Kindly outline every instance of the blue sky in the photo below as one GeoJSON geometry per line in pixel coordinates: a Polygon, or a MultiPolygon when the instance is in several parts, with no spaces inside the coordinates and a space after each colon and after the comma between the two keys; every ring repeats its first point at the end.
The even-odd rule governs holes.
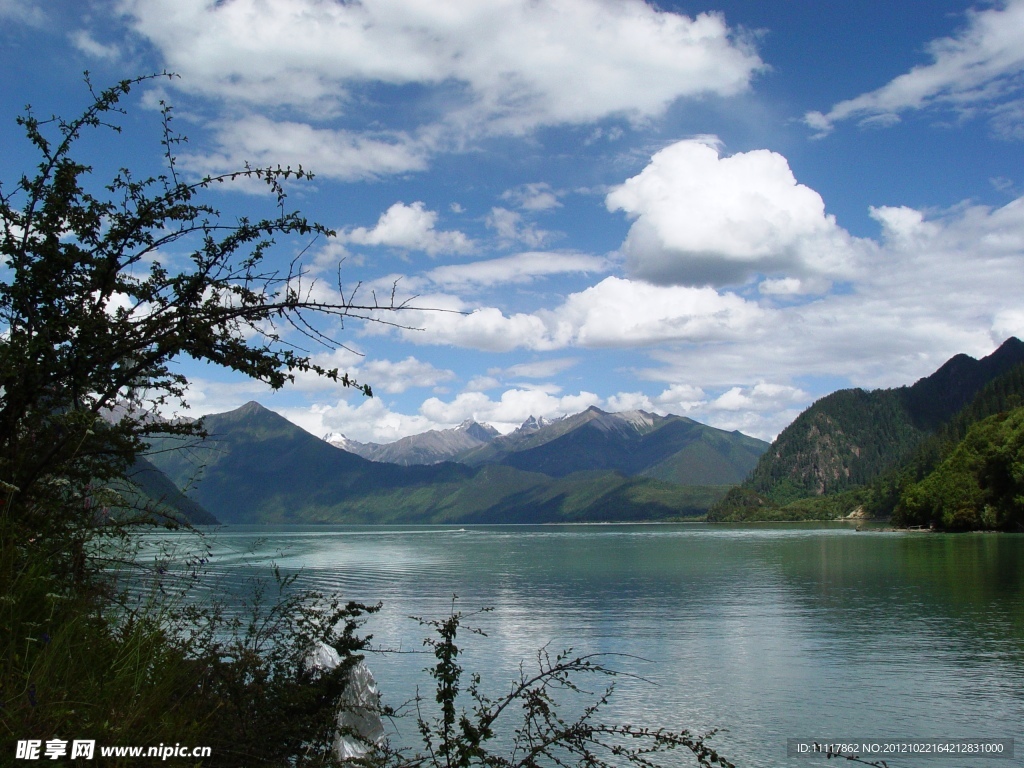
{"type": "MultiPolygon", "coordinates": [[[[314,433],[341,432],[356,440],[383,442],[472,418],[508,431],[531,415],[552,417],[597,407],[672,412],[770,440],[813,400],[838,388],[910,384],[958,352],[985,356],[1008,336],[1024,334],[1024,1],[896,3],[805,0],[643,3],[638,0],[220,0],[136,0],[27,2],[0,0],[0,133],[7,184],[31,162],[13,120],[29,102],[39,115],[73,115],[87,102],[83,70],[98,84],[165,69],[180,75],[133,92],[121,137],[83,145],[97,165],[159,169],[158,101],[174,104],[176,127],[189,136],[178,166],[194,176],[253,164],[300,164],[318,177],[291,190],[292,203],[339,233],[306,254],[324,296],[331,297],[338,263],[345,286],[415,297],[415,305],[458,312],[408,312],[396,318],[409,328],[350,324],[337,336],[348,348],[315,353],[374,386],[373,400],[305,376],[275,395],[230,373],[186,363],[193,413],[219,412],[256,398],[314,433]]],[[[216,202],[226,214],[269,212],[272,201],[245,187],[216,193],[216,202]]]]}

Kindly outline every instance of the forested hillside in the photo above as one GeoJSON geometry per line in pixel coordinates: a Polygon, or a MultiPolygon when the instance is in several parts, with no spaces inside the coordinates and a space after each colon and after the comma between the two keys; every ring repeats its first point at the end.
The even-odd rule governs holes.
{"type": "Polygon", "coordinates": [[[903,488],[896,506],[895,521],[905,525],[921,525],[950,530],[1024,530],[1024,408],[1019,407],[1009,411],[995,414],[972,424],[963,439],[958,442],[936,468],[920,480],[903,488]]]}
{"type": "MultiPolygon", "coordinates": [[[[838,391],[816,402],[781,433],[745,483],[731,490],[709,513],[710,520],[830,518],[853,513],[885,517],[893,514],[905,489],[922,479],[950,454],[978,420],[1014,408],[1024,391],[1024,343],[1013,337],[982,361],[958,354],[930,376],[917,381],[913,386],[869,392],[858,389],[838,391]]],[[[918,507],[917,514],[898,519],[908,522],[922,518],[918,507]]]]}

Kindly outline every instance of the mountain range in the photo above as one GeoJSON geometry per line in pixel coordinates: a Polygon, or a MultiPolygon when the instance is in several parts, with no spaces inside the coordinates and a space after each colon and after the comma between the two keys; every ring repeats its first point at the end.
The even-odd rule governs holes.
{"type": "MultiPolygon", "coordinates": [[[[902,505],[905,492],[938,466],[977,423],[1020,406],[1024,398],[1024,343],[1013,337],[982,360],[959,354],[914,385],[870,391],[848,388],[823,397],[806,410],[770,445],[737,432],[725,432],[683,417],[634,411],[612,414],[593,407],[581,413],[550,421],[531,417],[512,433],[502,436],[490,426],[468,421],[453,429],[431,431],[387,444],[359,443],[334,433],[320,440],[253,401],[232,412],[204,417],[209,439],[186,443],[163,437],[139,472],[143,493],[198,523],[216,519],[231,523],[271,522],[422,523],[455,522],[532,522],[676,519],[704,515],[710,520],[829,518],[847,514],[851,507],[918,524],[930,514],[920,506],[902,505]],[[187,498],[176,491],[187,486],[187,498]]],[[[1007,452],[1005,448],[990,450],[975,436],[972,456],[1007,452]]],[[[999,439],[1012,440],[1014,420],[999,439]]]]}
{"type": "Polygon", "coordinates": [[[468,421],[453,429],[421,433],[389,444],[358,443],[336,433],[324,437],[329,444],[373,461],[393,463],[405,466],[453,461],[473,467],[494,464],[561,478],[580,471],[613,470],[628,476],[649,477],[683,485],[730,485],[743,481],[767,446],[764,442],[735,432],[725,432],[677,415],[664,416],[640,411],[608,413],[592,406],[581,413],[553,420],[531,417],[512,433],[503,436],[491,426],[468,421]]]}
{"type": "Polygon", "coordinates": [[[551,423],[532,418],[510,435],[500,436],[492,429],[470,423],[455,429],[409,438],[386,454],[383,446],[355,445],[334,434],[320,440],[252,401],[235,411],[204,417],[207,440],[175,445],[164,437],[149,459],[179,487],[190,487],[189,497],[225,523],[270,522],[531,522],[660,519],[698,516],[750,471],[768,444],[735,432],[726,432],[677,416],[664,417],[638,412],[612,415],[595,408],[551,423]],[[368,460],[348,448],[379,457],[388,456],[394,461],[368,460]]]}

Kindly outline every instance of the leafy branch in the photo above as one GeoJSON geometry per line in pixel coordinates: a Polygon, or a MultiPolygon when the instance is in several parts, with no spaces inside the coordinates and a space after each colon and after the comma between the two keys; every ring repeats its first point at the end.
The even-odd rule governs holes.
{"type": "Polygon", "coordinates": [[[0,189],[0,480],[18,488],[17,502],[27,516],[43,490],[45,477],[61,477],[76,485],[123,476],[150,437],[161,434],[202,434],[201,425],[153,419],[150,414],[168,404],[185,404],[188,382],[176,365],[186,357],[219,365],[280,389],[299,373],[313,373],[371,396],[371,386],[317,362],[311,349],[343,348],[328,325],[344,332],[346,320],[403,326],[388,317],[413,307],[414,299],[378,298],[376,293],[341,284],[327,285],[302,261],[315,242],[336,232],[288,208],[285,184],[313,178],[305,168],[245,166],[235,171],[188,180],[177,171],[176,148],[187,140],[173,129],[171,107],[161,102],[161,140],[165,172],[142,178],[122,167],[106,185],[93,182],[94,168],[74,158],[77,145],[86,132],[105,129],[121,134],[116,116],[126,114],[122,102],[138,86],[175,75],[165,72],[124,80],[98,93],[85,76],[92,102],[74,119],[36,117],[29,107],[17,121],[39,158],[34,170],[0,189]],[[241,181],[264,183],[275,202],[273,215],[260,218],[226,217],[208,200],[214,186],[241,181]],[[297,251],[280,266],[278,252],[291,247],[297,251]]]}

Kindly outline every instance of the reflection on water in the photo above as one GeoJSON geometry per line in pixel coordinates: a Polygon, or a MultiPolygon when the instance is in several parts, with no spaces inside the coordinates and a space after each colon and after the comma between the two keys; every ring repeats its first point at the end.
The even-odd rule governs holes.
{"type": "MultiPolygon", "coordinates": [[[[496,686],[503,687],[540,646],[620,654],[613,666],[653,682],[623,681],[608,715],[623,722],[729,730],[716,738],[723,752],[741,766],[814,765],[814,760],[786,758],[786,738],[1018,737],[1018,755],[1024,749],[1024,536],[859,532],[849,527],[809,525],[713,526],[691,525],[584,526],[225,528],[211,536],[213,563],[201,586],[219,594],[242,593],[248,577],[276,563],[286,572],[302,571],[302,585],[385,606],[366,626],[381,647],[420,650],[423,631],[409,616],[445,616],[456,593],[462,610],[492,605],[496,610],[478,620],[489,637],[471,640],[464,667],[484,670],[496,686]]],[[[384,693],[395,703],[426,684],[427,657],[413,654],[369,658],[384,693]]],[[[892,767],[921,763],[891,760],[892,767]]],[[[991,765],[1024,764],[1020,758],[991,765]]]]}

